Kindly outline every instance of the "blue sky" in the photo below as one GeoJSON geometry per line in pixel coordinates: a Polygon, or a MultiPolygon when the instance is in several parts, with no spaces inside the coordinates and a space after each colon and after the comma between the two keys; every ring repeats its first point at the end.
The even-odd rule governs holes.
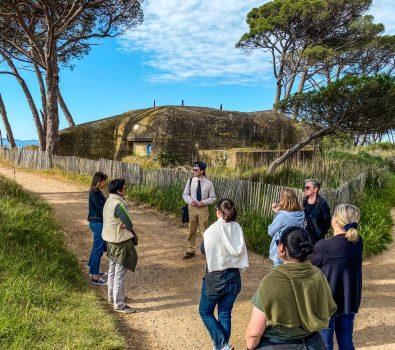
{"type": "MultiPolygon", "coordinates": [[[[261,52],[247,56],[233,47],[241,35],[248,30],[245,20],[246,15],[252,8],[267,2],[254,0],[235,1],[225,0],[145,0],[144,5],[145,20],[142,26],[120,38],[103,40],[99,45],[93,47],[89,55],[76,63],[74,70],[62,69],[60,73],[61,91],[77,124],[119,114],[129,110],[152,107],[155,98],[157,105],[180,105],[183,98],[186,105],[217,107],[222,103],[225,110],[253,111],[271,109],[275,91],[270,58],[261,52]]],[[[16,139],[37,139],[34,123],[25,98],[16,80],[6,75],[0,75],[0,89],[16,139]]],[[[395,17],[392,10],[392,0],[375,0],[370,12],[374,15],[375,21],[385,23],[387,34],[395,34],[395,17]]],[[[28,71],[23,74],[38,104],[40,99],[35,76],[28,71]]],[[[61,113],[60,129],[68,126],[61,113]]],[[[4,127],[0,125],[4,136],[4,127]]]]}

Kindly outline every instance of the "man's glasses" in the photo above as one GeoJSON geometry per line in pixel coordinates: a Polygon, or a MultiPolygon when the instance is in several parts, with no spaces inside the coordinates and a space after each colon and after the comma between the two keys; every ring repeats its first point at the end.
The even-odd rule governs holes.
{"type": "Polygon", "coordinates": [[[302,189],[307,190],[308,190],[312,187],[309,186],[306,186],[302,189]]]}
{"type": "Polygon", "coordinates": [[[196,172],[200,171],[200,168],[196,169],[193,169],[194,172],[196,172]]]}

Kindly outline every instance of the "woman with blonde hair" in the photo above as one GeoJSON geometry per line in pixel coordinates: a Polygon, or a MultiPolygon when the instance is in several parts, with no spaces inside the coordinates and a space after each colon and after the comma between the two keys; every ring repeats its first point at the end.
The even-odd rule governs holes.
{"type": "Polygon", "coordinates": [[[357,228],[360,217],[360,210],[356,207],[350,204],[341,204],[336,207],[331,223],[334,233],[332,238],[325,240],[321,240],[315,245],[313,254],[308,257],[312,264],[320,268],[328,280],[332,293],[334,299],[337,305],[337,309],[336,313],[330,320],[328,328],[321,330],[321,334],[323,338],[328,350],[333,350],[333,336],[335,332],[339,350],[354,349],[352,337],[354,317],[358,311],[361,302],[362,280],[362,264],[363,242],[362,238],[358,234],[357,228]]]}
{"type": "Polygon", "coordinates": [[[268,228],[268,233],[272,238],[270,246],[269,257],[273,262],[275,267],[283,264],[277,253],[276,240],[280,239],[282,233],[286,228],[291,226],[304,227],[305,215],[295,193],[292,189],[285,189],[281,191],[279,203],[272,203],[272,209],[275,213],[273,221],[268,228]]]}

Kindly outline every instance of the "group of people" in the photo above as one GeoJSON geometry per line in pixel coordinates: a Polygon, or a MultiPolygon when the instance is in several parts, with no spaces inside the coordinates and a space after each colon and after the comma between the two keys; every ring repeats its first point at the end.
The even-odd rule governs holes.
{"type": "MultiPolygon", "coordinates": [[[[354,317],[360,307],[362,283],[362,258],[363,242],[357,231],[360,214],[359,209],[350,204],[342,204],[337,206],[332,217],[326,200],[319,195],[320,185],[318,181],[310,179],[305,181],[303,205],[300,204],[294,191],[286,188],[281,192],[279,202],[272,205],[275,216],[266,233],[272,237],[269,254],[274,266],[270,273],[262,279],[251,301],[253,305],[251,317],[246,329],[246,344],[248,349],[333,349],[333,337],[335,333],[340,350],[354,349],[352,338],[354,317]],[[332,225],[333,237],[325,238],[332,225]]],[[[212,182],[205,176],[206,166],[205,162],[195,162],[193,168],[194,176],[187,181],[183,194],[184,201],[188,204],[189,224],[188,247],[182,259],[189,259],[195,257],[197,233],[198,228],[203,236],[200,249],[206,260],[206,270],[202,283],[199,314],[213,341],[213,350],[233,350],[229,342],[231,334],[231,317],[233,306],[242,287],[240,271],[249,267],[248,255],[242,227],[237,222],[237,212],[234,202],[227,198],[217,201],[215,211],[217,220],[208,227],[209,210],[208,206],[217,200],[212,182]],[[218,318],[213,315],[217,306],[218,318]]],[[[108,176],[99,172],[93,176],[89,197],[89,225],[94,237],[92,250],[88,265],[92,283],[108,286],[108,299],[113,305],[115,311],[129,313],[136,311],[125,303],[124,288],[126,270],[135,271],[138,256],[135,247],[137,240],[124,198],[125,194],[125,181],[120,179],[112,180],[108,187],[110,194],[107,201],[102,192],[108,176]],[[108,280],[103,279],[108,275],[100,270],[100,259],[105,249],[110,260],[108,280]]]]}
{"type": "Polygon", "coordinates": [[[137,311],[125,303],[125,298],[124,291],[126,270],[135,271],[137,263],[138,257],[135,247],[138,243],[138,238],[136,233],[133,229],[133,224],[129,215],[127,205],[125,201],[126,187],[124,179],[115,179],[110,182],[108,186],[109,197],[106,199],[102,191],[107,185],[107,175],[101,172],[97,172],[93,176],[89,193],[89,207],[88,218],[89,226],[93,234],[93,244],[88,263],[91,282],[96,285],[108,286],[108,300],[113,306],[114,311],[124,313],[132,313],[137,311]],[[104,251],[106,251],[110,261],[109,266],[108,273],[100,271],[100,262],[104,251]],[[103,277],[108,277],[107,282],[103,277]]]}

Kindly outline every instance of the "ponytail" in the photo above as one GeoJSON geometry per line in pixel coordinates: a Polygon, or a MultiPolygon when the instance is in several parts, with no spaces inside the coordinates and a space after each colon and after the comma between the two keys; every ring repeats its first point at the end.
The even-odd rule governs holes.
{"type": "Polygon", "coordinates": [[[217,208],[222,214],[222,218],[227,222],[234,221],[236,221],[237,213],[234,203],[232,200],[226,198],[218,201],[217,208]]]}
{"type": "Polygon", "coordinates": [[[350,204],[340,204],[335,208],[334,215],[341,226],[343,226],[345,231],[345,236],[349,242],[356,242],[358,238],[358,232],[357,230],[360,217],[360,210],[356,207],[350,204]]]}

